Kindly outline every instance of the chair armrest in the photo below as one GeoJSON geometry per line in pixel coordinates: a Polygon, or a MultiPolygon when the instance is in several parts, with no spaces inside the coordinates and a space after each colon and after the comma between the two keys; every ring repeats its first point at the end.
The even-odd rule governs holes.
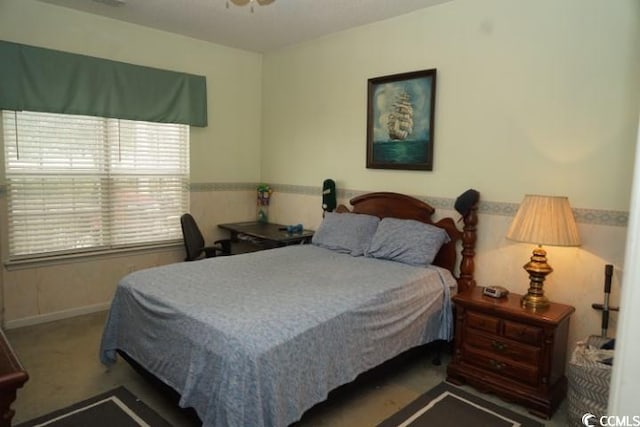
{"type": "Polygon", "coordinates": [[[206,258],[218,256],[224,256],[231,255],[231,243],[230,239],[222,239],[214,242],[214,245],[205,247],[203,249],[206,258]]]}
{"type": "Polygon", "coordinates": [[[223,255],[231,255],[231,239],[221,239],[216,241],[213,243],[219,247],[222,254],[223,255]]]}

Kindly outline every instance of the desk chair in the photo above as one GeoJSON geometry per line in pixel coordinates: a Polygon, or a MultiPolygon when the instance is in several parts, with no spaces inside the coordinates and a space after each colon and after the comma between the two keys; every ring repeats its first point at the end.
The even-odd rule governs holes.
{"type": "Polygon", "coordinates": [[[218,255],[230,255],[230,241],[227,239],[215,241],[213,246],[205,246],[204,238],[195,220],[191,214],[185,212],[180,219],[186,253],[185,261],[192,261],[201,258],[203,254],[205,258],[214,257],[218,255]]]}

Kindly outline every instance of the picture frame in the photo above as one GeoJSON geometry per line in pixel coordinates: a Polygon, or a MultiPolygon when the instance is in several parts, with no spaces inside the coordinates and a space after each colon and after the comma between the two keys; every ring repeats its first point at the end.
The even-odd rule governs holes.
{"type": "Polygon", "coordinates": [[[366,167],[374,169],[388,169],[433,171],[433,161],[435,105],[437,69],[428,69],[373,78],[368,79],[367,122],[367,155],[366,167]]]}

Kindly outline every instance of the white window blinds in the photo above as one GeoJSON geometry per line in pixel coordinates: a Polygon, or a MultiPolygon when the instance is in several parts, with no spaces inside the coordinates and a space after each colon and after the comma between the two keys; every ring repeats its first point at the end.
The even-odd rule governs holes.
{"type": "Polygon", "coordinates": [[[161,243],[181,238],[180,215],[188,210],[189,196],[189,125],[144,122],[59,114],[3,111],[3,119],[10,259],[17,259],[161,243]]]}

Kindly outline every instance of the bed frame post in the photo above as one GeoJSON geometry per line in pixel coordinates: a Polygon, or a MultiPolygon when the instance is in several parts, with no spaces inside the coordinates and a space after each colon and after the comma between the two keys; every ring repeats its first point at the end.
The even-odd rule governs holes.
{"type": "Polygon", "coordinates": [[[477,241],[476,226],[478,221],[477,214],[478,204],[476,203],[470,210],[468,214],[463,218],[464,226],[463,225],[462,246],[462,252],[461,250],[462,259],[460,265],[460,276],[458,279],[458,291],[461,292],[476,286],[476,282],[474,278],[474,273],[475,267],[474,260],[476,239],[477,241]]]}

